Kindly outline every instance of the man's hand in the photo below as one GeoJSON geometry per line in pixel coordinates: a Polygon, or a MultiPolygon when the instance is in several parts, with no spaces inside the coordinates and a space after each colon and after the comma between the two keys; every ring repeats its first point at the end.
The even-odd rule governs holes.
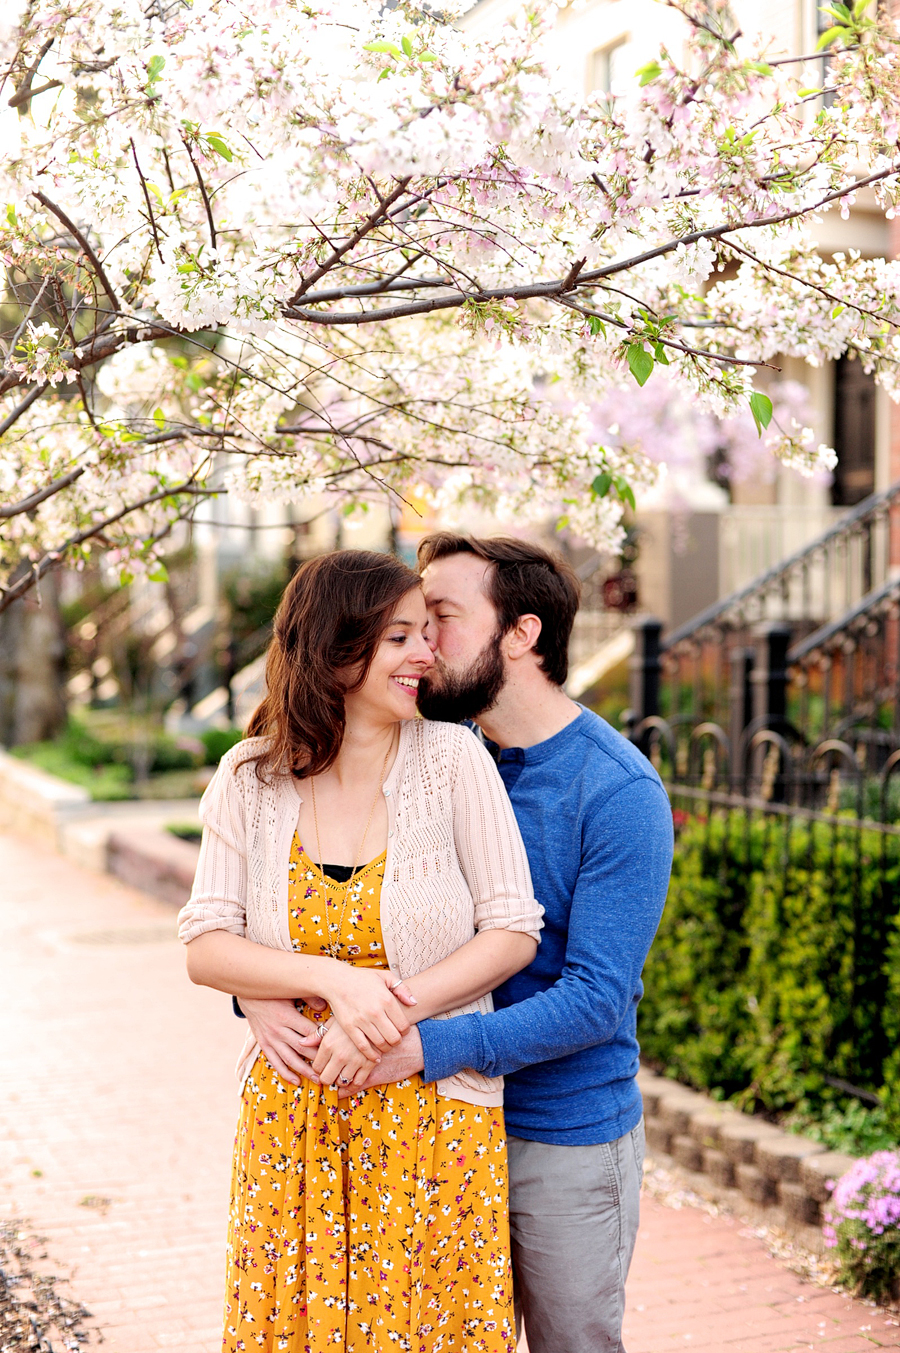
{"type": "Polygon", "coordinates": [[[293,1001],[286,999],[259,999],[239,998],[239,1004],[261,1049],[272,1067],[284,1081],[299,1086],[301,1077],[320,1084],[319,1078],[313,1070],[311,1063],[317,1053],[302,1045],[302,1040],[316,1031],[316,1024],[297,1010],[293,1001]]]}
{"type": "Polygon", "coordinates": [[[339,1099],[344,1099],[373,1087],[405,1080],[423,1070],[424,1066],[424,1058],[421,1040],[417,1027],[413,1025],[397,1045],[387,1050],[382,1056],[381,1063],[374,1067],[361,1086],[357,1084],[338,1087],[339,1099]]]}

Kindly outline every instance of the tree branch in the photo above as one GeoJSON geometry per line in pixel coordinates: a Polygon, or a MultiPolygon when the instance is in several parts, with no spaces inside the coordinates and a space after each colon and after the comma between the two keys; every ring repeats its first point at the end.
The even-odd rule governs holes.
{"type": "Polygon", "coordinates": [[[85,473],[86,466],[80,466],[55,480],[44,488],[15,503],[0,508],[0,519],[8,519],[23,513],[29,512],[46,500],[67,487],[73,483],[85,473]]]}
{"type": "Polygon", "coordinates": [[[221,490],[199,488],[187,483],[178,486],[162,490],[124,508],[92,526],[73,535],[55,549],[47,552],[33,564],[31,569],[14,584],[8,587],[0,587],[0,614],[38,583],[43,576],[62,563],[64,554],[87,540],[96,537],[109,527],[129,515],[165,498],[186,494],[197,496],[216,496],[221,490]]]}
{"type": "Polygon", "coordinates": [[[313,268],[308,277],[302,280],[299,286],[288,302],[289,307],[295,305],[305,293],[311,285],[328,272],[350,251],[383,219],[388,215],[388,210],[403,194],[410,181],[410,175],[399,180],[393,191],[384,199],[379,199],[379,205],[343,244],[334,248],[332,254],[322,263],[313,268]]]}
{"type": "Polygon", "coordinates": [[[27,410],[32,405],[42,396],[49,387],[47,383],[35,385],[37,386],[0,422],[0,436],[4,435],[27,410]]]}
{"type": "MultiPolygon", "coordinates": [[[[170,326],[148,325],[133,326],[98,338],[91,339],[80,345],[78,349],[60,354],[67,366],[80,371],[112,355],[129,344],[171,336],[175,331],[170,326]]],[[[0,379],[0,396],[28,382],[28,375],[12,372],[0,379]]],[[[16,417],[20,416],[27,404],[25,400],[16,413],[16,417]]],[[[46,383],[40,387],[42,393],[48,388],[46,383]]]]}
{"type": "MultiPolygon", "coordinates": [[[[558,298],[566,288],[567,278],[515,286],[487,288],[475,294],[456,290],[445,296],[371,310],[323,313],[295,306],[292,299],[282,310],[283,317],[317,325],[353,326],[459,307],[468,301],[480,303],[494,299],[558,298]]],[[[900,170],[900,164],[894,164],[886,169],[874,172],[826,195],[810,206],[747,222],[733,222],[692,232],[679,238],[670,240],[643,253],[581,274],[577,278],[575,290],[601,282],[607,277],[633,269],[673,251],[681,244],[688,245],[704,239],[718,239],[735,232],[780,224],[806,216],[872,183],[897,175],[900,170]]],[[[388,292],[399,286],[398,282],[385,286],[388,292]]]]}
{"type": "Polygon", "coordinates": [[[115,292],[98,257],[86,237],[68,216],[63,209],[54,203],[42,191],[35,191],[32,195],[61,222],[77,242],[90,262],[115,312],[119,312],[121,307],[115,292]]]}

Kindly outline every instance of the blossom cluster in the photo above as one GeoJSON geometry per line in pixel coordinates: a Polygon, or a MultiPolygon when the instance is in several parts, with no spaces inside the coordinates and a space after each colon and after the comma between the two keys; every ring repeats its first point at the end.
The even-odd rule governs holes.
{"type": "Polygon", "coordinates": [[[900,1150],[882,1150],[859,1160],[835,1184],[824,1227],[826,1245],[837,1249],[846,1283],[860,1293],[880,1300],[896,1295],[900,1279],[900,1150]]]}
{"type": "Polygon", "coordinates": [[[900,55],[888,18],[833,45],[828,99],[809,95],[811,71],[714,37],[684,0],[686,53],[679,61],[665,49],[621,100],[575,99],[539,58],[545,16],[525,10],[492,38],[476,41],[418,0],[386,8],[361,0],[310,0],[292,7],[261,0],[198,0],[188,9],[123,0],[23,0],[19,20],[0,33],[0,245],[18,322],[0,374],[0,423],[5,433],[1,492],[29,506],[7,514],[0,568],[104,546],[146,562],[175,520],[213,488],[250,500],[303,501],[324,493],[337,504],[418,494],[462,510],[471,502],[521,518],[560,514],[595,546],[617,545],[624,500],[595,490],[599,470],[640,487],[654,483],[653,457],[601,413],[628,386],[639,409],[659,374],[700,419],[746,419],[750,399],[770,452],[808,473],[834,462],[801,420],[779,420],[754,386],[786,354],[815,365],[851,351],[893,396],[900,394],[900,266],[884,260],[820,257],[806,223],[851,199],[864,179],[876,209],[892,213],[897,195],[900,55]]]}

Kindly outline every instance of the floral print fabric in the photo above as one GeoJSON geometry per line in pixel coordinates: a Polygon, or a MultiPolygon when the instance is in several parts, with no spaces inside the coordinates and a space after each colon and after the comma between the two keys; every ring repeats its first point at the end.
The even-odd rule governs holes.
{"type": "MultiPolygon", "coordinates": [[[[223,1349],[295,1353],[515,1353],[508,1226],[506,1143],[502,1112],[443,1097],[419,1077],[367,1091],[340,1103],[332,1086],[285,1085],[260,1053],[243,1090],[234,1157],[223,1349]]],[[[340,958],[371,967],[386,967],[379,917],[383,854],[342,887],[331,884],[327,904],[321,874],[295,837],[290,856],[290,922],[293,948],[315,954],[328,954],[333,939],[340,958]]]]}

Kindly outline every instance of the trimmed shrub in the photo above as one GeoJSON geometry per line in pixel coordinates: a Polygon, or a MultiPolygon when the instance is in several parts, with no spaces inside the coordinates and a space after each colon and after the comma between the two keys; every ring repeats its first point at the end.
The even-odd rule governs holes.
{"type": "Polygon", "coordinates": [[[825,1078],[838,1078],[880,1094],[895,1131],[900,1125],[900,1054],[894,1052],[900,1032],[900,838],[773,814],[716,811],[710,819],[682,814],[667,907],[644,973],[646,993],[639,1012],[639,1035],[646,1056],[669,1073],[697,1087],[734,1098],[745,1107],[780,1112],[801,1106],[808,1113],[835,1101],[836,1091],[825,1078]]]}

